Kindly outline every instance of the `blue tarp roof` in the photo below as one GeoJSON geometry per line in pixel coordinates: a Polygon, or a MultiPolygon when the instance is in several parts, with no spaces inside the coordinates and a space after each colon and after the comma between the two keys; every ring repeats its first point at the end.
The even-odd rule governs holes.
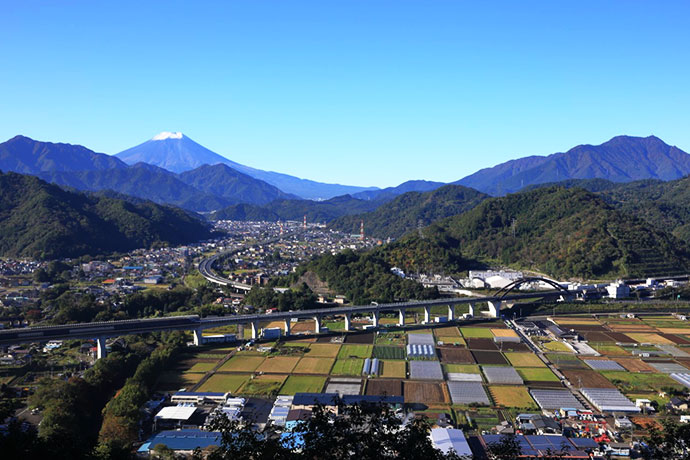
{"type": "Polygon", "coordinates": [[[163,431],[150,438],[140,447],[139,452],[147,452],[159,444],[163,444],[173,450],[185,450],[183,451],[193,450],[198,447],[202,449],[212,445],[219,445],[221,432],[213,432],[194,429],[185,429],[183,430],[177,430],[163,431]]]}
{"type": "Polygon", "coordinates": [[[321,404],[324,405],[333,405],[337,404],[338,398],[338,393],[295,393],[293,401],[293,406],[301,406],[321,404]]]}

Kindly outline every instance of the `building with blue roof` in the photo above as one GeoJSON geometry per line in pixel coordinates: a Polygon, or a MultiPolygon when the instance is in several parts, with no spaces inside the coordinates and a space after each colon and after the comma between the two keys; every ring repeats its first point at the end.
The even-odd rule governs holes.
{"type": "Polygon", "coordinates": [[[138,450],[138,453],[146,454],[151,452],[156,446],[161,444],[178,453],[185,454],[190,454],[197,448],[204,449],[210,446],[216,446],[220,444],[221,432],[206,431],[195,429],[184,429],[180,430],[162,431],[148,439],[138,450]]]}

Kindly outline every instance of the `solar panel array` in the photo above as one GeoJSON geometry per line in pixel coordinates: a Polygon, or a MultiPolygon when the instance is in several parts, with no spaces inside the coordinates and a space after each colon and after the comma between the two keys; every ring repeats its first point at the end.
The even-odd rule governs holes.
{"type": "Polygon", "coordinates": [[[687,373],[688,369],[681,365],[673,362],[648,362],[646,363],[658,370],[659,372],[668,374],[675,373],[687,373]]]}
{"type": "Polygon", "coordinates": [[[554,410],[563,408],[584,409],[584,408],[578,399],[568,390],[561,390],[531,389],[530,393],[541,409],[554,410]]]}
{"type": "Polygon", "coordinates": [[[425,345],[429,345],[434,346],[435,342],[434,338],[432,334],[419,334],[409,333],[408,336],[408,344],[425,345]]]}
{"type": "Polygon", "coordinates": [[[626,397],[616,389],[608,388],[583,388],[580,391],[594,407],[603,412],[640,412],[640,408],[636,406],[626,397]]]}
{"type": "Polygon", "coordinates": [[[443,380],[443,374],[441,366],[438,361],[409,361],[410,371],[410,379],[435,380],[443,380]]]}
{"type": "Polygon", "coordinates": [[[447,373],[447,379],[450,381],[476,382],[483,382],[481,374],[467,373],[447,373]]]}
{"type": "Polygon", "coordinates": [[[487,394],[482,384],[474,382],[460,382],[450,381],[447,383],[453,404],[470,404],[474,403],[484,405],[491,405],[487,394]]]}
{"type": "Polygon", "coordinates": [[[606,359],[602,360],[597,360],[585,359],[584,362],[590,367],[595,370],[604,371],[626,371],[621,365],[614,361],[606,359]]]}
{"type": "Polygon", "coordinates": [[[490,367],[482,366],[482,370],[488,382],[494,384],[516,384],[520,385],[524,383],[523,380],[515,369],[511,367],[490,367]]]}

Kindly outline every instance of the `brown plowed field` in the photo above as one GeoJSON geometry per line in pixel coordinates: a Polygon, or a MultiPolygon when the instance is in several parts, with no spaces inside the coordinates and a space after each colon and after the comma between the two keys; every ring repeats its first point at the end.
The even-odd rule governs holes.
{"type": "Polygon", "coordinates": [[[484,338],[470,338],[466,339],[468,348],[475,350],[490,350],[494,351],[499,349],[498,348],[492,339],[484,338]]]}
{"type": "Polygon", "coordinates": [[[374,379],[368,379],[366,387],[366,395],[378,395],[399,396],[403,396],[403,386],[401,380],[392,380],[388,379],[384,380],[374,379]]]}
{"type": "Polygon", "coordinates": [[[656,373],[657,371],[656,369],[639,359],[633,358],[616,358],[613,359],[626,369],[631,372],[635,372],[656,373]]]}
{"type": "Polygon", "coordinates": [[[580,384],[584,388],[616,388],[615,385],[599,373],[591,370],[563,370],[562,372],[575,388],[579,388],[580,384]]]}
{"type": "Polygon", "coordinates": [[[450,401],[448,393],[445,384],[405,381],[404,384],[404,399],[406,403],[421,403],[429,405],[438,404],[444,404],[450,401]]]}
{"type": "Polygon", "coordinates": [[[374,333],[365,333],[363,334],[348,334],[345,339],[345,343],[360,344],[374,344],[374,333]]]}
{"type": "Polygon", "coordinates": [[[466,349],[451,347],[442,347],[438,349],[440,353],[441,357],[441,361],[445,363],[456,364],[474,364],[475,362],[471,352],[466,349]]]}
{"type": "Polygon", "coordinates": [[[508,365],[508,362],[500,352],[484,351],[472,351],[473,356],[477,363],[481,364],[485,364],[508,365]]]}

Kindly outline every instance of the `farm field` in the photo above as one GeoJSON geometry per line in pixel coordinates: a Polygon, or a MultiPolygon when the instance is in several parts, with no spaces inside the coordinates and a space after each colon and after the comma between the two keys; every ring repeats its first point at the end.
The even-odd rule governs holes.
{"type": "Polygon", "coordinates": [[[461,327],[460,330],[463,337],[468,338],[487,338],[492,339],[494,336],[489,328],[473,327],[461,327]]]}
{"type": "Polygon", "coordinates": [[[546,365],[537,355],[530,353],[521,353],[509,352],[504,354],[512,366],[517,367],[546,367],[546,365]]]}
{"type": "Polygon", "coordinates": [[[237,392],[251,376],[250,374],[226,374],[216,373],[203,383],[197,390],[201,392],[226,392],[237,393],[237,392]]]}
{"type": "Polygon", "coordinates": [[[572,384],[576,388],[615,388],[615,385],[600,373],[592,370],[578,370],[569,369],[561,371],[572,384]]]}
{"type": "Polygon", "coordinates": [[[179,372],[175,371],[164,371],[159,377],[156,387],[157,391],[176,391],[182,388],[189,388],[197,384],[202,379],[205,374],[203,373],[179,372]]]}
{"type": "Polygon", "coordinates": [[[406,376],[406,361],[398,360],[382,360],[380,363],[381,369],[380,376],[386,378],[393,378],[404,379],[406,376]]]}
{"type": "Polygon", "coordinates": [[[545,342],[540,345],[547,351],[560,352],[572,353],[573,351],[568,346],[561,342],[557,341],[551,341],[549,342],[545,342]]]}
{"type": "Polygon", "coordinates": [[[445,372],[450,373],[469,373],[478,374],[480,373],[480,369],[478,365],[470,364],[445,364],[443,365],[445,372]]]}
{"type": "Polygon", "coordinates": [[[545,368],[517,368],[516,370],[525,381],[530,382],[558,382],[560,381],[556,375],[548,368],[544,367],[545,368]]]}
{"type": "Polygon", "coordinates": [[[659,392],[665,388],[672,388],[677,390],[681,390],[685,387],[666,375],[658,373],[654,374],[636,373],[621,371],[602,371],[601,374],[607,378],[623,392],[659,392]]]}
{"type": "Polygon", "coordinates": [[[505,407],[525,408],[536,409],[537,406],[529,394],[527,388],[523,386],[498,386],[494,385],[489,387],[492,398],[497,405],[505,407]]]}
{"type": "Polygon", "coordinates": [[[499,337],[518,337],[517,333],[511,329],[507,329],[503,328],[501,329],[495,328],[491,328],[490,330],[494,336],[499,337]]]}
{"type": "Polygon", "coordinates": [[[351,375],[356,376],[361,374],[362,372],[364,360],[362,359],[356,359],[349,358],[345,359],[337,359],[331,370],[331,374],[336,375],[351,375]]]}
{"type": "Polygon", "coordinates": [[[402,332],[386,332],[380,334],[376,336],[375,343],[377,345],[397,345],[401,346],[406,344],[406,334],[402,332]]]}
{"type": "Polygon", "coordinates": [[[303,357],[298,363],[293,372],[297,374],[329,374],[332,367],[335,361],[333,358],[319,358],[303,357]]]}
{"type": "Polygon", "coordinates": [[[213,369],[217,364],[218,363],[214,361],[212,362],[198,362],[192,365],[187,371],[187,372],[194,373],[205,373],[213,369]]]}
{"type": "Polygon", "coordinates": [[[221,366],[218,370],[222,372],[254,372],[265,359],[263,356],[239,354],[237,354],[221,366]]]}
{"type": "Polygon", "coordinates": [[[430,405],[437,404],[445,404],[449,403],[450,399],[444,384],[405,381],[403,384],[404,390],[403,390],[406,403],[422,403],[430,405]]]}
{"type": "Polygon", "coordinates": [[[614,360],[626,369],[631,372],[642,373],[657,373],[656,369],[650,366],[641,360],[636,358],[617,358],[614,360]]]}
{"type": "Polygon", "coordinates": [[[379,379],[369,379],[366,384],[366,395],[378,395],[401,396],[403,395],[403,383],[401,380],[379,379]]]}
{"type": "Polygon", "coordinates": [[[243,395],[256,396],[273,396],[277,395],[279,390],[287,378],[289,376],[285,375],[266,374],[255,376],[254,378],[247,380],[238,392],[243,395]]]}
{"type": "Polygon", "coordinates": [[[367,358],[371,357],[373,346],[371,345],[351,345],[345,344],[340,348],[338,355],[337,354],[338,359],[355,358],[367,358]]]}
{"type": "Polygon", "coordinates": [[[497,365],[508,365],[508,363],[501,353],[496,351],[476,351],[475,349],[472,353],[476,362],[480,364],[497,365]]]}
{"type": "Polygon", "coordinates": [[[458,336],[436,336],[436,340],[445,344],[457,346],[466,346],[466,343],[464,339],[458,336]]]}
{"type": "Polygon", "coordinates": [[[336,344],[318,343],[314,343],[309,346],[307,354],[310,357],[327,357],[332,358],[337,356],[342,345],[336,344]]]}
{"type": "Polygon", "coordinates": [[[640,343],[665,344],[673,344],[674,342],[663,337],[658,334],[654,333],[626,333],[630,338],[640,343]]]}
{"type": "Polygon", "coordinates": [[[316,376],[308,376],[290,375],[280,389],[280,394],[287,395],[293,395],[300,392],[308,392],[317,393],[322,391],[326,381],[326,377],[316,376]]]}
{"type": "Polygon", "coordinates": [[[462,364],[473,364],[476,362],[470,350],[460,348],[443,347],[439,348],[441,361],[445,363],[462,364]]]}
{"type": "Polygon", "coordinates": [[[382,359],[406,359],[406,352],[405,348],[401,347],[387,346],[374,346],[373,350],[372,357],[382,359]]]}
{"type": "Polygon", "coordinates": [[[281,373],[286,374],[292,372],[299,361],[301,357],[293,356],[273,356],[265,359],[256,369],[257,372],[270,373],[281,373]]]}
{"type": "Polygon", "coordinates": [[[438,337],[455,337],[460,338],[461,336],[460,332],[457,327],[453,326],[448,326],[446,327],[440,327],[434,329],[434,334],[438,337]]]}

